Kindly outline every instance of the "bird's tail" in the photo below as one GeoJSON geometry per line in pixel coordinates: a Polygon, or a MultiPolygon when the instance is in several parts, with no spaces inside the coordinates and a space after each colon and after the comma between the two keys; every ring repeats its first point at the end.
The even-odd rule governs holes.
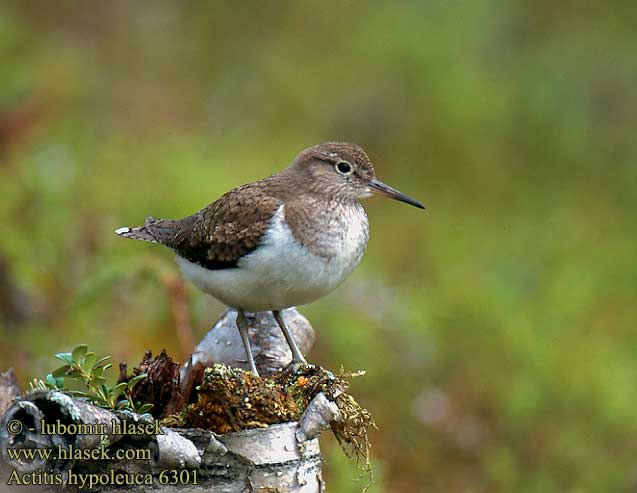
{"type": "Polygon", "coordinates": [[[115,234],[121,237],[143,241],[158,243],[158,239],[154,236],[148,226],[157,220],[154,218],[151,217],[147,218],[144,226],[136,227],[122,227],[115,230],[115,234]]]}

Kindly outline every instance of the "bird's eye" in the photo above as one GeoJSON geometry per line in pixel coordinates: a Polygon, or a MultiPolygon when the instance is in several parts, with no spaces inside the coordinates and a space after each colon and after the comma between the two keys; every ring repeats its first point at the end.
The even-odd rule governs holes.
{"type": "Polygon", "coordinates": [[[344,174],[349,174],[352,170],[352,168],[350,164],[346,162],[342,161],[336,165],[336,169],[339,173],[344,174]]]}

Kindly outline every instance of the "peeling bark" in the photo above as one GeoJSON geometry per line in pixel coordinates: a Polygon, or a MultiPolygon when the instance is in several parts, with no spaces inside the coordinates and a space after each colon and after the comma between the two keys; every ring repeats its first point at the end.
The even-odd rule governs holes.
{"type": "MultiPolygon", "coordinates": [[[[260,492],[318,493],[322,491],[321,458],[317,435],[319,430],[327,427],[333,414],[325,411],[324,398],[317,397],[300,420],[301,424],[293,422],[220,435],[202,429],[170,429],[162,427],[159,435],[117,435],[115,423],[130,422],[152,424],[152,418],[137,416],[129,412],[111,412],[71,398],[59,392],[35,392],[16,402],[5,415],[1,425],[4,431],[0,436],[0,449],[3,458],[11,468],[24,472],[44,470],[62,474],[68,482],[70,468],[73,474],[106,474],[111,471],[122,474],[151,473],[155,476],[154,487],[145,486],[131,491],[174,491],[189,492],[210,491],[230,493],[260,492]],[[148,460],[125,460],[102,462],[91,460],[54,460],[18,461],[9,457],[8,450],[12,448],[56,449],[58,445],[67,448],[71,445],[79,449],[95,449],[105,445],[114,457],[117,450],[131,449],[153,451],[148,460]],[[42,418],[47,424],[60,420],[68,425],[104,423],[106,433],[102,435],[83,434],[73,435],[62,434],[44,435],[40,426],[42,418]],[[197,484],[192,484],[193,474],[189,484],[174,486],[158,484],[163,470],[197,471],[197,484]],[[14,436],[6,432],[7,424],[12,420],[18,420],[24,427],[24,433],[14,436]],[[317,427],[307,423],[320,423],[317,427]]],[[[118,491],[107,486],[99,491],[118,491]]]]}
{"type": "MultiPolygon", "coordinates": [[[[115,433],[114,425],[128,422],[153,424],[151,416],[139,416],[129,412],[112,412],[54,391],[38,391],[27,394],[9,406],[0,424],[0,457],[13,469],[25,472],[41,469],[62,474],[67,481],[70,474],[151,473],[154,477],[153,486],[143,486],[127,491],[250,493],[319,493],[324,490],[318,434],[339,417],[339,410],[321,392],[315,397],[299,420],[219,435],[207,430],[193,429],[161,428],[160,434],[120,435],[115,433]],[[18,461],[9,457],[8,450],[12,448],[54,448],[59,445],[67,448],[71,445],[85,451],[103,447],[114,453],[118,450],[151,450],[151,456],[146,460],[58,460],[18,461]],[[64,434],[42,435],[40,424],[42,418],[47,423],[61,422],[65,424],[105,424],[104,434],[64,434]],[[197,472],[197,485],[191,480],[179,485],[159,485],[161,472],[167,470],[197,472]],[[25,431],[13,436],[7,432],[7,423],[12,420],[20,421],[25,431]]],[[[146,383],[140,382],[137,397],[144,400],[145,394],[151,395],[161,416],[180,410],[194,394],[206,367],[216,363],[224,363],[246,369],[245,356],[235,323],[236,311],[228,310],[199,344],[190,360],[178,372],[178,368],[164,353],[153,359],[149,353],[135,372],[155,376],[146,383]],[[178,397],[167,402],[165,397],[168,388],[178,397]]],[[[291,353],[280,329],[270,313],[246,314],[251,325],[250,336],[258,368],[262,375],[270,375],[287,365],[291,359],[291,353]]],[[[314,331],[308,321],[294,309],[284,310],[284,317],[302,352],[307,354],[314,341],[314,331]]],[[[15,391],[8,391],[1,385],[5,374],[0,374],[0,406],[4,394],[15,397],[15,391]]],[[[98,491],[113,492],[122,490],[110,486],[102,487],[98,491]]],[[[123,365],[119,379],[126,379],[126,369],[123,365]]],[[[8,482],[3,477],[0,489],[8,482]]],[[[77,488],[66,486],[64,490],[77,488]]]]}

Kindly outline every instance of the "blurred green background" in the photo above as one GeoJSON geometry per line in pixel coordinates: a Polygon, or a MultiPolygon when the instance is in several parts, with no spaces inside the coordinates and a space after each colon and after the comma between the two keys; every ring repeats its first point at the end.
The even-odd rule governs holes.
{"type": "MultiPolygon", "coordinates": [[[[334,369],[367,369],[351,390],[374,414],[380,431],[373,433],[374,492],[619,492],[637,489],[637,213],[637,40],[633,2],[466,1],[380,2],[162,2],[3,1],[0,12],[0,368],[15,367],[22,383],[57,366],[51,355],[82,342],[117,361],[138,362],[147,347],[183,359],[224,308],[188,285],[185,296],[189,319],[179,321],[179,277],[170,252],[155,246],[116,239],[113,228],[142,223],[146,215],[178,218],[198,210],[230,188],[283,169],[301,148],[326,140],[351,140],[365,147],[381,179],[426,203],[427,212],[378,198],[367,203],[372,235],[364,260],[351,279],[329,297],[302,309],[318,331],[318,342],[309,359],[334,369]]],[[[366,481],[329,438],[325,439],[327,490],[342,493],[360,491],[366,481]]]]}

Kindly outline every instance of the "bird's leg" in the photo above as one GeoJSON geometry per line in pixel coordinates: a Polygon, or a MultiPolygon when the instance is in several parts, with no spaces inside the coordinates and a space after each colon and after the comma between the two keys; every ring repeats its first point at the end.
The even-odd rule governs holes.
{"type": "Polygon", "coordinates": [[[271,313],[273,313],[274,317],[281,329],[291,350],[293,358],[292,363],[297,364],[307,365],[307,362],[301,353],[284,321],[280,310],[275,310],[271,313]]]}
{"type": "Polygon", "coordinates": [[[254,375],[259,376],[252,353],[249,339],[248,335],[248,331],[249,325],[244,313],[242,309],[238,309],[236,323],[242,340],[250,370],[254,375]]]}

